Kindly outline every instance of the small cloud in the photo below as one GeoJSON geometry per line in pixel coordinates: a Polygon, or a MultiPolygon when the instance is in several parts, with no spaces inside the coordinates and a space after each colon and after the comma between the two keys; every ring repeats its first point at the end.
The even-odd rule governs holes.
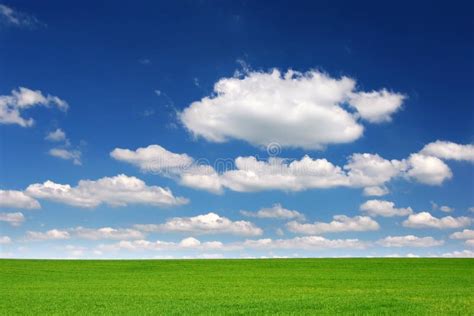
{"type": "Polygon", "coordinates": [[[61,129],[59,128],[54,131],[51,132],[46,135],[45,140],[47,140],[53,142],[59,142],[66,141],[66,133],[61,129]]]}
{"type": "Polygon", "coordinates": [[[0,24],[3,24],[9,26],[24,28],[33,28],[41,26],[46,26],[35,17],[31,15],[16,10],[12,8],[2,4],[0,4],[0,24]]]}
{"type": "Polygon", "coordinates": [[[82,164],[81,159],[82,152],[79,150],[73,150],[61,148],[54,148],[49,150],[48,154],[51,156],[65,160],[72,160],[75,165],[80,165],[82,164]]]}
{"type": "Polygon", "coordinates": [[[146,58],[141,58],[143,59],[139,59],[138,62],[143,65],[147,65],[151,64],[151,60],[146,58]]]}

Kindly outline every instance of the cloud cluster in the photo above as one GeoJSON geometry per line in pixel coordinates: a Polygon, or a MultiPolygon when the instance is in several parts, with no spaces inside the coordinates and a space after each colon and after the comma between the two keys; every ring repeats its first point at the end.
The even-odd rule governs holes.
{"type": "Polygon", "coordinates": [[[396,208],[394,203],[389,201],[379,200],[369,200],[360,205],[360,210],[370,216],[380,216],[385,217],[402,216],[406,216],[413,213],[413,211],[410,207],[406,208],[396,208]]]}
{"type": "Polygon", "coordinates": [[[427,228],[448,229],[459,228],[467,226],[472,223],[472,219],[464,216],[460,217],[456,217],[448,216],[440,218],[433,217],[429,212],[421,212],[419,213],[409,215],[408,219],[403,222],[403,226],[413,228],[427,228]]]}
{"type": "Polygon", "coordinates": [[[37,241],[56,240],[61,240],[68,239],[70,238],[70,234],[65,230],[52,229],[45,232],[27,231],[26,236],[26,240],[31,241],[37,241]]]}
{"type": "Polygon", "coordinates": [[[169,189],[156,186],[149,186],[143,181],[135,177],[131,177],[121,174],[114,177],[106,177],[96,180],[80,180],[77,186],[73,187],[67,184],[59,184],[48,180],[43,183],[39,183],[28,186],[25,192],[30,196],[40,199],[45,199],[70,205],[87,208],[93,208],[104,203],[115,207],[126,206],[129,204],[142,204],[158,206],[173,206],[185,204],[189,201],[182,197],[175,197],[169,189]]]}
{"type": "Polygon", "coordinates": [[[141,224],[133,226],[137,229],[147,232],[173,232],[199,234],[229,234],[245,236],[258,236],[263,233],[262,229],[247,221],[233,221],[227,218],[211,212],[207,214],[190,217],[178,217],[172,218],[161,224],[141,224]]]}
{"type": "Polygon", "coordinates": [[[292,221],[286,224],[289,231],[296,233],[310,235],[317,235],[326,233],[355,231],[359,232],[366,231],[374,231],[379,229],[380,227],[378,223],[369,217],[365,216],[360,216],[350,217],[343,215],[335,215],[332,222],[327,223],[323,222],[305,223],[301,223],[296,221],[292,221]]]}
{"type": "Polygon", "coordinates": [[[359,116],[373,123],[378,123],[390,120],[392,114],[400,108],[405,97],[401,94],[388,92],[387,90],[375,91],[367,93],[355,91],[356,81],[348,77],[336,78],[315,70],[302,73],[290,70],[283,74],[277,68],[269,72],[248,72],[242,77],[222,78],[214,86],[214,95],[194,102],[180,114],[180,118],[185,127],[196,136],[202,137],[211,142],[224,142],[230,139],[243,140],[257,146],[266,146],[274,141],[285,147],[299,147],[307,149],[320,149],[329,144],[348,143],[358,139],[363,134],[363,127],[358,121],[359,116]],[[358,113],[351,113],[344,104],[350,104],[358,113]]]}
{"type": "Polygon", "coordinates": [[[221,159],[215,163],[216,168],[210,165],[202,165],[197,161],[185,154],[175,154],[158,145],[152,145],[134,150],[116,148],[111,152],[111,156],[118,160],[127,162],[137,166],[143,171],[163,173],[176,178],[179,183],[185,186],[217,193],[222,193],[224,188],[240,192],[249,192],[269,190],[298,191],[310,189],[321,189],[339,187],[364,188],[364,195],[385,195],[388,191],[385,184],[395,178],[404,178],[430,185],[439,185],[452,177],[451,171],[447,165],[438,158],[419,154],[411,154],[408,159],[396,160],[387,160],[376,154],[362,153],[356,153],[350,156],[346,164],[342,167],[335,165],[324,158],[314,159],[306,155],[299,160],[290,160],[272,157],[267,160],[259,160],[255,157],[238,157],[234,160],[221,159]]]}
{"type": "Polygon", "coordinates": [[[12,90],[10,95],[0,95],[0,124],[16,124],[25,127],[29,127],[34,124],[34,120],[31,118],[26,118],[22,116],[23,112],[31,108],[39,106],[48,107],[54,106],[63,111],[67,111],[68,107],[67,102],[56,96],[48,95],[43,95],[42,91],[29,89],[27,88],[21,87],[17,90],[12,90]]]}
{"type": "Polygon", "coordinates": [[[407,235],[405,236],[389,236],[385,238],[378,241],[378,244],[384,247],[433,247],[443,245],[445,241],[437,240],[432,237],[419,237],[412,235],[407,235]]]}

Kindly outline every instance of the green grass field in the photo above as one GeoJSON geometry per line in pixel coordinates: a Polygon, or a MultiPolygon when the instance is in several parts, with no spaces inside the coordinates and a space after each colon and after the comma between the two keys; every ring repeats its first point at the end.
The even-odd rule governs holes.
{"type": "Polygon", "coordinates": [[[0,313],[7,315],[18,314],[44,315],[65,314],[122,314],[137,315],[178,314],[337,314],[397,314],[474,315],[474,260],[470,259],[270,259],[266,260],[159,260],[129,261],[59,261],[37,260],[0,260],[0,313]]]}

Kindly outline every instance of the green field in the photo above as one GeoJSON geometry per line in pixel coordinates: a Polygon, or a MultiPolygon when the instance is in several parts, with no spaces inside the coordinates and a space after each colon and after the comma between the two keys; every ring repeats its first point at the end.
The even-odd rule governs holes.
{"type": "Polygon", "coordinates": [[[59,261],[37,260],[0,260],[0,313],[7,315],[18,314],[44,315],[61,314],[118,314],[141,315],[174,314],[340,314],[400,314],[474,315],[474,259],[269,259],[265,260],[157,260],[127,261],[59,261]]]}

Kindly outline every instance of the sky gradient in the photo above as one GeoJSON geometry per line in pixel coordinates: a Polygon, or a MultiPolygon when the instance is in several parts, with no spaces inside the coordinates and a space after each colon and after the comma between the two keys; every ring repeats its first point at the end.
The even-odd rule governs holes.
{"type": "Polygon", "coordinates": [[[0,256],[24,258],[161,258],[389,256],[474,256],[474,110],[474,33],[473,4],[469,1],[440,4],[424,1],[383,4],[372,0],[359,3],[324,1],[203,1],[83,2],[72,5],[63,1],[18,1],[0,3],[0,140],[0,256]]]}

